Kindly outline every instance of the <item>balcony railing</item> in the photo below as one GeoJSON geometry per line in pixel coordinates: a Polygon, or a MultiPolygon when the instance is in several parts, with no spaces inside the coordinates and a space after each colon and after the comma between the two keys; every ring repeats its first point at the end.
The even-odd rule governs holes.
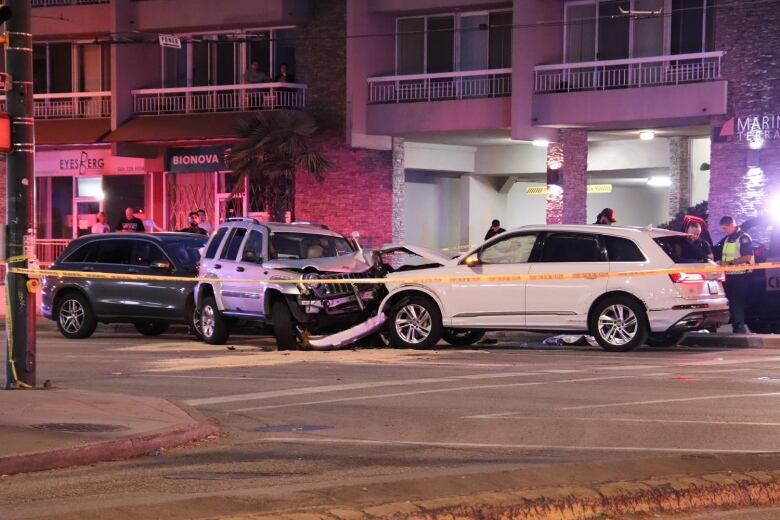
{"type": "Polygon", "coordinates": [[[470,99],[511,96],[511,68],[473,71],[465,71],[446,73],[388,76],[368,78],[369,94],[369,104],[398,103],[429,101],[470,99]]]}
{"type": "Polygon", "coordinates": [[[66,6],[72,5],[91,4],[106,4],[110,2],[110,0],[32,0],[32,7],[43,7],[66,6]]]}
{"type": "Polygon", "coordinates": [[[549,93],[641,87],[712,81],[721,79],[721,60],[724,53],[720,51],[712,52],[589,62],[552,65],[535,66],[535,93],[549,93]]]}
{"type": "Polygon", "coordinates": [[[134,112],[139,115],[204,113],[215,112],[232,112],[250,110],[305,109],[306,85],[294,83],[264,83],[256,84],[150,89],[141,89],[132,91],[134,112]]]}
{"type": "MultiPolygon", "coordinates": [[[[59,93],[49,94],[34,94],[34,116],[38,119],[90,119],[111,117],[111,92],[106,91],[98,92],[59,93]]],[[[0,111],[6,111],[6,100],[4,96],[0,98],[0,111]]]]}

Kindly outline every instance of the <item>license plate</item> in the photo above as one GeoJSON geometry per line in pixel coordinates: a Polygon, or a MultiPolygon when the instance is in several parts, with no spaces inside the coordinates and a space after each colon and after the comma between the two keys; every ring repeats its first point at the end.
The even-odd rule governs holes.
{"type": "Polygon", "coordinates": [[[718,294],[719,290],[718,282],[716,281],[709,281],[708,284],[709,295],[714,295],[718,294]]]}

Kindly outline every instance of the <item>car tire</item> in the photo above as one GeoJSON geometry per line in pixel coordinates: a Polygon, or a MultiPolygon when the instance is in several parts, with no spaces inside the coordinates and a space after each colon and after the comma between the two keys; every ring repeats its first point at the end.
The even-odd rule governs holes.
{"type": "Polygon", "coordinates": [[[90,337],[94,332],[97,326],[97,319],[86,297],[79,293],[72,292],[62,296],[56,303],[55,312],[56,321],[58,329],[63,336],[68,339],[82,339],[90,337]]]}
{"type": "Polygon", "coordinates": [[[186,307],[185,314],[185,323],[187,324],[189,332],[195,339],[203,341],[203,337],[201,327],[201,313],[195,306],[193,301],[190,301],[186,307]]]}
{"type": "Polygon", "coordinates": [[[414,296],[409,298],[405,298],[392,307],[389,322],[389,332],[392,345],[397,348],[418,349],[425,349],[434,347],[442,337],[443,331],[441,314],[436,304],[429,298],[418,296],[414,296]]]}
{"type": "Polygon", "coordinates": [[[209,296],[204,299],[201,310],[201,332],[203,340],[208,344],[217,345],[225,344],[229,336],[229,329],[226,321],[220,312],[213,296],[209,296]]]}
{"type": "Polygon", "coordinates": [[[294,319],[287,303],[281,300],[278,300],[273,303],[271,316],[273,325],[273,332],[278,350],[299,350],[303,347],[296,328],[296,323],[294,319]]]}
{"type": "Polygon", "coordinates": [[[660,333],[654,334],[650,333],[646,341],[646,344],[652,347],[659,348],[667,348],[677,346],[687,337],[687,332],[683,331],[684,332],[660,333]]]}
{"type": "Polygon", "coordinates": [[[444,329],[442,335],[442,339],[451,345],[456,346],[469,346],[474,344],[484,337],[485,332],[480,330],[456,329],[444,329]]]}
{"type": "Polygon", "coordinates": [[[169,324],[165,322],[155,321],[151,321],[147,322],[142,322],[134,323],[136,330],[140,333],[145,336],[157,336],[162,334],[168,330],[169,324]]]}
{"type": "Polygon", "coordinates": [[[649,327],[646,314],[642,304],[630,297],[616,295],[605,298],[594,306],[590,315],[589,326],[590,333],[604,350],[612,352],[625,352],[635,349],[646,342],[649,327]]]}

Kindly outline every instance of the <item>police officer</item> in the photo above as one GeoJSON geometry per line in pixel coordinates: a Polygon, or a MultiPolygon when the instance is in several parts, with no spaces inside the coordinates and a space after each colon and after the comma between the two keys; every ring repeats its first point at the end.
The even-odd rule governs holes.
{"type": "MultiPolygon", "coordinates": [[[[739,265],[754,265],[755,261],[751,237],[738,227],[734,218],[730,216],[724,216],[720,221],[720,227],[726,235],[719,243],[716,249],[720,254],[719,263],[724,266],[739,265]]],[[[733,270],[727,272],[724,286],[729,303],[732,328],[734,333],[743,333],[747,332],[745,325],[745,310],[747,295],[749,287],[749,269],[733,270]]]]}

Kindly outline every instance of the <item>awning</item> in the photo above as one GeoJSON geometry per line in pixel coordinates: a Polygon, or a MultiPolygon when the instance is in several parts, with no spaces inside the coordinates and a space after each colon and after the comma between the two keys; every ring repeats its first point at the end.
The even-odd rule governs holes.
{"type": "Polygon", "coordinates": [[[237,125],[249,115],[243,111],[238,113],[223,113],[147,116],[139,116],[128,121],[107,136],[104,141],[113,142],[149,142],[196,139],[238,138],[237,125]]]}
{"type": "Polygon", "coordinates": [[[49,120],[35,119],[35,136],[37,145],[56,145],[79,144],[87,144],[100,142],[110,131],[110,119],[106,118],[99,119],[73,119],[49,120]]]}

